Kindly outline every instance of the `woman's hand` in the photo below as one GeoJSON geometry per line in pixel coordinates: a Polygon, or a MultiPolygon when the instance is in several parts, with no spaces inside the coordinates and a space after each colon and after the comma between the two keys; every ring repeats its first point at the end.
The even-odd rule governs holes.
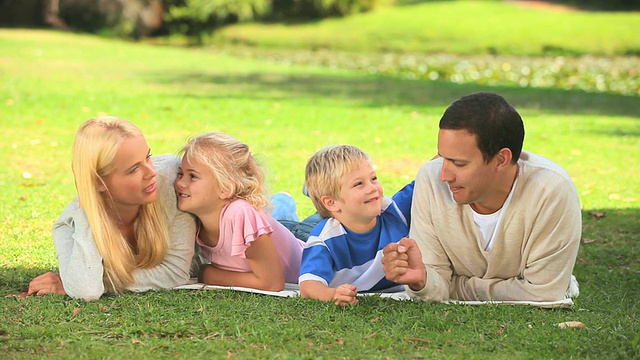
{"type": "Polygon", "coordinates": [[[66,295],[62,281],[58,273],[52,272],[47,272],[35,278],[29,283],[27,295],[37,294],[38,296],[51,293],[57,294],[66,295]]]}

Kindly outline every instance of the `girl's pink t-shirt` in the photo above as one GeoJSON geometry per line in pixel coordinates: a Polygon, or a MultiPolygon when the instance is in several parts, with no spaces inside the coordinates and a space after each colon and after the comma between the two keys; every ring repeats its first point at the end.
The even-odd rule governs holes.
{"type": "Polygon", "coordinates": [[[286,283],[298,283],[299,272],[304,242],[298,239],[283,225],[266,212],[255,209],[251,204],[244,200],[238,199],[226,205],[222,210],[220,217],[220,231],[218,243],[215,247],[206,246],[196,235],[196,240],[201,249],[203,255],[216,266],[225,270],[240,272],[251,272],[251,268],[245,254],[246,249],[250,246],[252,241],[265,234],[270,234],[279,254],[286,283]]]}

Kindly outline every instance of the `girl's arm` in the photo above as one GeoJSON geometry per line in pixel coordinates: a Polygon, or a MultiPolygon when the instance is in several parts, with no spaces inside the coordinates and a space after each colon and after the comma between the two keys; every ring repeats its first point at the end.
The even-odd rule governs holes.
{"type": "Polygon", "coordinates": [[[356,297],[357,293],[357,289],[355,286],[348,284],[341,285],[336,288],[332,288],[325,285],[322,282],[313,280],[309,280],[300,282],[300,293],[303,298],[311,298],[323,301],[335,301],[335,305],[340,306],[345,306],[350,304],[354,305],[358,303],[358,299],[356,297]]]}
{"type": "Polygon", "coordinates": [[[238,272],[220,269],[211,264],[203,265],[200,270],[199,281],[203,283],[212,285],[245,287],[269,291],[280,291],[284,289],[284,274],[279,255],[270,234],[264,234],[254,240],[246,250],[245,255],[252,270],[251,272],[238,272]]]}

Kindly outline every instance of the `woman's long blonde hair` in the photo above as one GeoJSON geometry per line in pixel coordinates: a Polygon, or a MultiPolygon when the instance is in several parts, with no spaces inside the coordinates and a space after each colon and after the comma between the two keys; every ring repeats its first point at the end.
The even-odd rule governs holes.
{"type": "Polygon", "coordinates": [[[148,268],[159,264],[164,258],[168,249],[169,237],[167,213],[159,200],[143,205],[133,224],[138,253],[136,254],[123,236],[118,226],[119,216],[115,214],[109,189],[103,192],[98,191],[98,184],[103,185],[105,177],[113,171],[113,162],[120,145],[125,139],[143,136],[142,132],[128,121],[114,117],[104,116],[90,119],[78,128],[74,141],[72,167],[79,201],[86,214],[97,249],[103,260],[105,285],[108,291],[117,292],[123,290],[133,282],[133,271],[137,268],[148,268]]]}
{"type": "Polygon", "coordinates": [[[221,190],[231,193],[229,200],[243,199],[251,204],[258,210],[264,209],[271,206],[267,194],[267,190],[264,184],[265,176],[261,166],[252,154],[247,144],[241,142],[229,135],[219,132],[210,132],[189,139],[186,144],[178,153],[186,157],[187,161],[195,161],[206,165],[211,171],[221,190]]]}

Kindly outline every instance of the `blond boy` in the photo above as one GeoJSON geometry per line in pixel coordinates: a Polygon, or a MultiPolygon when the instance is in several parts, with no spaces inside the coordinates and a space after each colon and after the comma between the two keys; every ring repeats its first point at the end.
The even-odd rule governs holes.
{"type": "Polygon", "coordinates": [[[403,287],[386,279],[381,261],[383,248],[388,244],[398,241],[408,235],[413,187],[413,181],[390,198],[383,195],[383,189],[376,176],[370,157],[358,147],[348,145],[327,146],[314,154],[307,163],[305,177],[308,192],[318,212],[324,218],[312,230],[303,252],[299,281],[302,297],[331,301],[340,306],[359,303],[356,296],[358,292],[402,291],[403,287]]]}

